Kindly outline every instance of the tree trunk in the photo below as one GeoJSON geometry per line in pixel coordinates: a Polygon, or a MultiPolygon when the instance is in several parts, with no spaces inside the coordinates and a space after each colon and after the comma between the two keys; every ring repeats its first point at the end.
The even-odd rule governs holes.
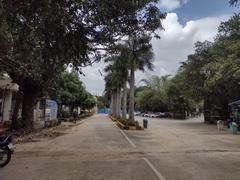
{"type": "Polygon", "coordinates": [[[116,94],[116,117],[119,118],[119,91],[117,87],[116,94]]]}
{"type": "Polygon", "coordinates": [[[128,118],[126,117],[127,111],[127,81],[124,81],[123,84],[123,95],[122,110],[122,118],[124,119],[128,118]]]}
{"type": "MultiPolygon", "coordinates": [[[[62,104],[58,104],[58,117],[62,117],[62,111],[63,105],[62,104]]],[[[44,111],[45,111],[45,110],[44,109],[44,111]]]]}
{"type": "Polygon", "coordinates": [[[12,130],[17,130],[21,128],[21,122],[19,122],[19,111],[22,104],[23,97],[22,92],[19,87],[19,90],[16,95],[16,99],[14,108],[12,116],[11,129],[12,130]]]}
{"type": "Polygon", "coordinates": [[[115,94],[116,92],[115,97],[116,104],[115,109],[115,113],[116,111],[115,116],[117,118],[119,118],[119,90],[117,87],[115,94]]]}
{"type": "Polygon", "coordinates": [[[116,91],[116,117],[119,118],[120,118],[120,107],[121,109],[120,104],[120,100],[119,96],[120,98],[120,93],[119,86],[116,91]]]}
{"type": "Polygon", "coordinates": [[[110,114],[113,115],[113,93],[112,91],[111,96],[110,109],[110,114]]]}
{"type": "Polygon", "coordinates": [[[117,118],[121,118],[121,87],[118,87],[117,90],[117,118]]]}
{"type": "Polygon", "coordinates": [[[133,62],[131,66],[130,79],[130,96],[129,111],[129,122],[134,123],[134,104],[135,100],[134,99],[135,83],[135,73],[134,64],[133,62]]]}
{"type": "Polygon", "coordinates": [[[113,116],[116,117],[116,113],[117,107],[116,108],[117,104],[116,105],[117,102],[116,98],[117,98],[116,94],[116,90],[114,90],[113,93],[113,116]]]}
{"type": "Polygon", "coordinates": [[[34,115],[34,109],[37,99],[37,95],[34,93],[29,91],[25,91],[25,93],[23,90],[23,98],[22,113],[23,127],[26,129],[33,129],[34,115]]]}

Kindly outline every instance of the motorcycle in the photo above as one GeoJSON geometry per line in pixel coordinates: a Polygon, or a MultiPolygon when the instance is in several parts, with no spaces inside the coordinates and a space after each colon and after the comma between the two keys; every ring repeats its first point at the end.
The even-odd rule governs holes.
{"type": "Polygon", "coordinates": [[[13,145],[11,142],[12,142],[12,136],[10,135],[6,136],[4,136],[0,137],[0,168],[4,167],[5,166],[10,162],[12,153],[14,152],[13,145]]]}

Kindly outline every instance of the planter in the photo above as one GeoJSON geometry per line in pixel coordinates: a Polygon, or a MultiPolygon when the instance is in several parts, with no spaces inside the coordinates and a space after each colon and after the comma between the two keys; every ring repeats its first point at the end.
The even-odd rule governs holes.
{"type": "Polygon", "coordinates": [[[127,126],[118,121],[117,122],[117,126],[122,129],[126,129],[125,130],[129,129],[127,126]]]}
{"type": "Polygon", "coordinates": [[[139,125],[138,121],[134,121],[136,122],[130,125],[126,125],[126,120],[123,120],[112,117],[114,116],[109,115],[109,118],[114,122],[116,122],[117,126],[122,129],[127,130],[145,130],[139,125]]]}

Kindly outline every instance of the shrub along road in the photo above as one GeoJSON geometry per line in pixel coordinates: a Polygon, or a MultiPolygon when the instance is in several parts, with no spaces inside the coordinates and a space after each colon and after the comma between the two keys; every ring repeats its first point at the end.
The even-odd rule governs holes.
{"type": "Polygon", "coordinates": [[[13,156],[13,159],[8,166],[0,170],[0,179],[3,180],[61,180],[89,180],[170,180],[187,180],[185,179],[208,180],[238,180],[240,176],[240,149],[239,136],[233,136],[229,134],[227,130],[221,132],[217,132],[217,127],[203,124],[200,119],[196,119],[184,121],[179,121],[159,119],[150,119],[149,129],[142,131],[121,131],[104,115],[96,115],[87,119],[81,124],[67,131],[65,135],[49,140],[20,144],[16,145],[16,152],[13,156]]]}

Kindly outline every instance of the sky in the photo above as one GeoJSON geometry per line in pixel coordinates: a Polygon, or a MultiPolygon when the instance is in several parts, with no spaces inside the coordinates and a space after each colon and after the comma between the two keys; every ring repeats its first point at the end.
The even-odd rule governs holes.
{"type": "MultiPolygon", "coordinates": [[[[141,79],[146,78],[146,76],[155,75],[161,76],[169,74],[174,75],[180,66],[180,62],[187,60],[187,55],[194,53],[194,43],[198,41],[213,41],[217,33],[217,29],[220,23],[230,18],[234,13],[239,11],[239,9],[229,6],[228,0],[159,0],[159,7],[162,12],[168,12],[166,19],[163,22],[164,31],[159,31],[158,33],[162,39],[153,39],[152,41],[154,56],[154,65],[155,67],[153,72],[144,72],[146,73],[138,72],[136,74],[136,84],[137,86],[141,85],[141,79]]],[[[95,95],[102,95],[105,87],[104,78],[99,72],[100,71],[104,74],[105,63],[101,62],[100,63],[96,63],[89,67],[83,68],[83,72],[87,75],[85,77],[81,76],[80,78],[83,82],[89,92],[95,95]]]]}

